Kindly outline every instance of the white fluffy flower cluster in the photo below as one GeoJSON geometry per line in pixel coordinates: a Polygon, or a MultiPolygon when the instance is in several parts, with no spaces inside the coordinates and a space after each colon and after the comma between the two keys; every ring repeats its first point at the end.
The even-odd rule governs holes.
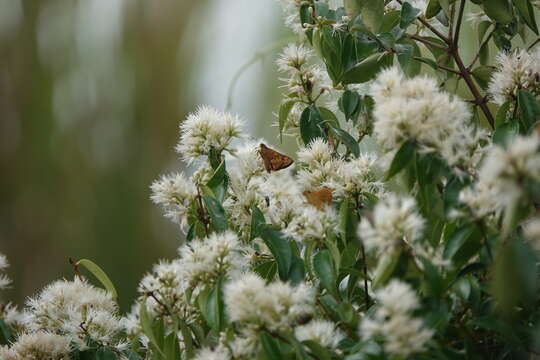
{"type": "Polygon", "coordinates": [[[196,185],[181,173],[176,173],[162,176],[159,180],[154,181],[151,186],[152,193],[151,198],[153,202],[162,206],[166,217],[179,224],[183,231],[187,226],[187,220],[191,210],[190,207],[197,195],[196,185]]]}
{"type": "Polygon", "coordinates": [[[368,251],[374,250],[379,256],[394,250],[406,243],[410,246],[414,246],[417,241],[422,238],[425,222],[418,212],[415,199],[408,197],[399,197],[393,194],[389,194],[378,202],[374,209],[371,219],[363,217],[358,228],[358,235],[368,251]]]}
{"type": "Polygon", "coordinates": [[[26,326],[30,332],[36,332],[45,329],[51,332],[69,337],[70,341],[78,344],[80,349],[84,349],[88,339],[101,344],[114,345],[122,328],[118,314],[118,306],[110,293],[102,289],[93,286],[83,279],[77,277],[72,281],[62,280],[54,282],[43,289],[39,295],[27,301],[26,326]]]}
{"type": "Polygon", "coordinates": [[[332,190],[333,195],[337,197],[362,200],[368,194],[379,196],[383,193],[383,184],[380,180],[378,174],[379,170],[376,165],[376,157],[371,154],[366,154],[362,153],[359,157],[346,161],[335,156],[332,148],[323,138],[316,138],[307,146],[303,147],[297,152],[300,168],[297,175],[298,183],[302,185],[305,190],[313,190],[322,187],[327,187],[332,190]]]}
{"type": "Polygon", "coordinates": [[[308,323],[295,328],[295,335],[298,341],[305,341],[309,340],[314,341],[321,345],[335,350],[339,344],[344,338],[344,334],[338,329],[334,323],[326,320],[313,320],[308,323]]]}
{"type": "Polygon", "coordinates": [[[285,25],[293,30],[294,32],[299,34],[303,32],[303,28],[300,20],[299,9],[303,2],[302,0],[277,0],[280,4],[282,8],[283,12],[285,16],[285,25]]]}
{"type": "Polygon", "coordinates": [[[288,330],[297,323],[300,319],[313,313],[314,296],[312,289],[303,284],[295,286],[277,280],[269,284],[255,274],[248,273],[242,277],[228,283],[225,287],[225,304],[230,321],[235,322],[242,326],[251,326],[259,328],[264,328],[271,331],[277,331],[288,330]]]}
{"type": "Polygon", "coordinates": [[[195,113],[189,114],[187,118],[180,126],[181,133],[180,140],[176,148],[177,151],[186,162],[190,163],[202,156],[208,156],[212,150],[219,152],[225,150],[231,151],[229,147],[233,139],[242,137],[242,122],[239,117],[226,112],[223,112],[207,106],[201,106],[195,113]]]}
{"type": "MultiPolygon", "coordinates": [[[[154,265],[153,271],[145,276],[140,282],[138,291],[141,293],[143,299],[146,298],[146,306],[149,313],[152,317],[165,316],[172,314],[180,317],[189,322],[193,322],[197,313],[190,300],[189,283],[183,275],[183,270],[180,259],[170,261],[162,261],[158,264],[154,265]]],[[[131,317],[132,321],[137,316],[139,307],[135,306],[134,312],[131,317]]],[[[135,327],[133,333],[139,330],[135,327]]]]}
{"type": "Polygon", "coordinates": [[[365,340],[380,336],[384,339],[384,349],[387,353],[401,356],[407,358],[413,354],[424,350],[427,342],[433,337],[433,331],[425,327],[421,319],[413,317],[410,313],[420,306],[418,298],[410,286],[406,283],[396,280],[392,280],[387,286],[376,292],[374,296],[377,303],[377,309],[373,315],[364,317],[361,323],[360,330],[360,335],[365,340]]]}
{"type": "Polygon", "coordinates": [[[284,231],[287,235],[292,237],[297,241],[306,243],[313,242],[323,242],[329,232],[335,232],[338,225],[338,220],[337,215],[334,209],[326,205],[322,210],[310,205],[304,207],[299,211],[295,215],[284,231]]]}
{"type": "Polygon", "coordinates": [[[11,283],[11,280],[6,274],[2,273],[6,269],[9,267],[9,264],[6,256],[0,253],[0,290],[3,290],[9,287],[11,283]]]}
{"type": "Polygon", "coordinates": [[[470,123],[471,117],[470,112],[464,101],[445,92],[441,92],[435,80],[427,77],[418,77],[407,79],[396,66],[382,71],[372,85],[371,93],[375,101],[374,116],[374,133],[385,152],[396,151],[406,141],[414,141],[422,153],[436,153],[459,174],[473,168],[477,163],[481,154],[481,140],[486,137],[485,133],[470,123]]]}
{"type": "Polygon", "coordinates": [[[0,347],[0,359],[5,360],[69,360],[70,356],[71,346],[69,337],[64,336],[43,331],[39,331],[32,333],[22,333],[17,339],[17,341],[10,346],[0,347]]]}
{"type": "Polygon", "coordinates": [[[529,179],[540,182],[540,138],[534,134],[527,137],[518,137],[508,144],[506,149],[500,146],[492,146],[489,150],[478,174],[478,182],[471,187],[462,191],[460,195],[460,200],[469,206],[475,215],[479,217],[494,212],[512,204],[522,196],[524,180],[529,179]]]}
{"type": "Polygon", "coordinates": [[[526,222],[523,227],[523,232],[528,241],[529,241],[536,251],[540,251],[540,216],[535,218],[531,219],[526,222]]]}
{"type": "Polygon", "coordinates": [[[234,358],[251,358],[257,354],[260,349],[259,337],[260,331],[264,330],[272,332],[290,332],[302,319],[312,316],[315,301],[313,289],[304,284],[295,286],[279,281],[275,281],[269,284],[255,274],[247,273],[243,277],[228,283],[224,290],[225,304],[229,320],[237,324],[238,335],[228,344],[234,358]]]}
{"type": "Polygon", "coordinates": [[[230,277],[238,276],[246,267],[248,260],[244,255],[245,251],[240,243],[237,235],[231,231],[227,231],[222,233],[213,233],[207,239],[201,240],[194,240],[183,246],[179,250],[180,257],[179,264],[182,269],[182,274],[186,281],[193,287],[199,284],[212,284],[221,277],[225,276],[230,277]]]}
{"type": "Polygon", "coordinates": [[[497,70],[493,74],[489,85],[488,92],[495,103],[501,105],[508,101],[515,101],[518,89],[525,89],[538,97],[540,94],[540,80],[539,76],[540,70],[540,48],[530,52],[523,50],[517,50],[510,53],[500,53],[497,57],[497,70]]]}

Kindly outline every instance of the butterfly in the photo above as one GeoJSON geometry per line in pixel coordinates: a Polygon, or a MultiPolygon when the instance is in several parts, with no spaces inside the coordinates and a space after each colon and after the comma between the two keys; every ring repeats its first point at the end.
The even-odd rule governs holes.
{"type": "Polygon", "coordinates": [[[272,149],[261,143],[259,153],[262,157],[265,169],[269,172],[277,171],[288,167],[293,164],[293,159],[272,149]]]}
{"type": "Polygon", "coordinates": [[[324,187],[314,191],[306,191],[302,193],[306,198],[309,203],[314,206],[320,210],[322,210],[325,205],[331,205],[333,198],[332,192],[328,187],[324,187]]]}

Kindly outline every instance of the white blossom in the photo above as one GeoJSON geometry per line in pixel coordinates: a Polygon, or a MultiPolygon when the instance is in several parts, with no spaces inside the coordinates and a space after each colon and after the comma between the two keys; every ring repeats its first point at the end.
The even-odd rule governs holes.
{"type": "Polygon", "coordinates": [[[250,325],[263,327],[271,331],[287,330],[303,317],[313,312],[314,295],[311,288],[304,284],[295,286],[279,281],[275,281],[267,285],[264,280],[254,274],[248,273],[241,277],[228,283],[225,287],[224,293],[225,303],[229,320],[244,326],[250,325]]]}
{"type": "Polygon", "coordinates": [[[325,347],[335,349],[344,338],[344,334],[338,329],[334,323],[326,320],[312,320],[307,324],[299,326],[295,328],[295,336],[299,341],[312,340],[325,347]]]}
{"type": "Polygon", "coordinates": [[[222,276],[234,277],[241,273],[247,264],[245,256],[243,255],[244,249],[241,245],[236,234],[230,231],[220,233],[213,233],[207,239],[191,241],[180,248],[179,253],[181,258],[180,263],[184,277],[189,284],[194,286],[200,283],[205,284],[211,284],[218,280],[222,276]]]}
{"type": "Polygon", "coordinates": [[[195,360],[227,360],[231,359],[231,356],[229,351],[226,347],[222,346],[217,347],[213,349],[209,348],[202,348],[196,355],[194,359],[195,360]]]}
{"type": "Polygon", "coordinates": [[[523,231],[524,235],[534,248],[536,250],[540,252],[540,216],[535,218],[531,219],[526,222],[523,227],[523,231]]]}
{"type": "Polygon", "coordinates": [[[411,312],[419,307],[419,301],[417,296],[409,285],[398,280],[392,280],[389,284],[380,290],[376,291],[374,296],[377,303],[377,309],[373,315],[364,317],[361,323],[360,330],[360,334],[364,340],[380,336],[384,339],[384,350],[388,353],[397,355],[407,358],[413,354],[425,350],[426,344],[433,336],[433,331],[425,327],[422,321],[411,316],[411,312]]]}
{"type": "Polygon", "coordinates": [[[381,255],[396,248],[404,242],[412,246],[417,241],[421,239],[425,224],[424,220],[417,211],[416,203],[414,199],[409,197],[399,197],[393,194],[389,194],[378,202],[374,209],[371,220],[364,216],[361,221],[358,230],[358,235],[368,251],[375,250],[378,255],[381,255]]]}
{"type": "Polygon", "coordinates": [[[515,101],[518,89],[524,89],[530,92],[536,96],[540,95],[540,79],[538,78],[540,70],[540,49],[537,49],[530,52],[523,50],[516,50],[510,53],[502,52],[497,57],[497,69],[493,74],[489,85],[488,92],[495,103],[501,105],[510,100],[515,101]]]}
{"type": "Polygon", "coordinates": [[[283,50],[279,57],[276,61],[279,70],[283,72],[296,72],[300,70],[308,61],[312,55],[312,51],[302,44],[288,44],[283,50]]]}
{"type": "Polygon", "coordinates": [[[479,160],[481,152],[481,140],[486,138],[486,133],[471,124],[471,114],[465,102],[456,97],[440,91],[434,79],[419,76],[411,79],[406,79],[400,70],[394,67],[380,73],[373,84],[371,92],[375,100],[374,117],[374,134],[385,152],[396,151],[401,145],[407,141],[415,142],[421,153],[436,153],[460,175],[465,171],[471,171],[479,160]]]}
{"type": "Polygon", "coordinates": [[[37,331],[44,329],[59,334],[68,336],[73,341],[83,346],[87,337],[99,343],[111,344],[122,329],[119,321],[117,304],[110,293],[102,289],[93,286],[83,279],[76,277],[73,281],[61,280],[54,282],[43,289],[39,295],[27,301],[27,310],[26,327],[32,331],[37,331]]]}
{"type": "MultiPolygon", "coordinates": [[[[1,290],[8,289],[11,284],[11,280],[6,274],[0,273],[0,291],[1,290]]],[[[0,272],[1,272],[8,268],[9,267],[9,263],[6,256],[0,253],[0,272]]]]}
{"type": "Polygon", "coordinates": [[[164,175],[158,180],[153,182],[151,186],[152,193],[151,198],[153,202],[162,206],[166,217],[179,224],[184,231],[188,224],[187,219],[190,212],[190,207],[197,195],[196,186],[181,173],[174,173],[176,174],[164,175]]]}
{"type": "Polygon", "coordinates": [[[160,316],[164,316],[170,313],[181,317],[186,321],[193,322],[197,313],[188,296],[189,283],[186,279],[180,259],[170,261],[162,261],[154,266],[153,271],[145,276],[141,281],[139,285],[139,293],[146,298],[146,304],[148,311],[153,317],[160,316]],[[151,294],[151,296],[145,296],[143,295],[151,294]]]}
{"type": "Polygon", "coordinates": [[[70,342],[70,338],[56,334],[50,333],[46,331],[38,331],[34,333],[24,333],[18,336],[17,341],[11,345],[9,350],[3,350],[7,353],[3,354],[1,349],[0,351],[1,358],[5,360],[69,360],[70,358],[69,354],[71,350],[70,342]]]}
{"type": "Polygon", "coordinates": [[[181,155],[184,160],[191,163],[201,156],[208,156],[213,148],[216,151],[231,150],[229,147],[233,139],[242,137],[241,126],[242,128],[242,122],[239,117],[207,106],[201,106],[195,113],[189,114],[187,118],[180,126],[181,133],[180,140],[176,148],[177,152],[181,155]]]}
{"type": "Polygon", "coordinates": [[[326,205],[323,209],[319,209],[314,206],[308,205],[302,208],[295,216],[284,231],[289,236],[293,237],[296,241],[308,243],[310,242],[317,241],[321,242],[325,239],[328,232],[335,232],[337,228],[338,222],[337,215],[332,207],[326,205]]]}

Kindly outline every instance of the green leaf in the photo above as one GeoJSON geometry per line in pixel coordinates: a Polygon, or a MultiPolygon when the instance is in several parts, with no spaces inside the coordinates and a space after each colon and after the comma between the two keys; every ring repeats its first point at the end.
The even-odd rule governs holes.
{"type": "Polygon", "coordinates": [[[309,144],[313,139],[320,137],[324,137],[323,132],[321,128],[321,124],[322,120],[319,110],[314,106],[309,106],[302,112],[300,120],[300,133],[303,141],[305,145],[309,144]]]}
{"type": "Polygon", "coordinates": [[[115,300],[118,296],[115,288],[112,282],[105,272],[96,264],[90,260],[86,259],[81,259],[75,264],[78,266],[83,266],[89,271],[98,279],[108,292],[112,295],[115,300]]]}
{"type": "Polygon", "coordinates": [[[294,105],[297,101],[295,100],[290,100],[285,102],[281,103],[279,110],[278,119],[279,123],[280,141],[282,141],[282,134],[284,126],[285,123],[294,105]]]}
{"type": "Polygon", "coordinates": [[[492,136],[492,139],[495,144],[503,146],[516,137],[519,133],[519,125],[517,121],[513,121],[504,124],[498,127],[494,132],[492,136]]]}
{"type": "Polygon", "coordinates": [[[0,345],[5,345],[11,342],[13,336],[12,332],[3,319],[0,319],[0,345]]]}
{"type": "Polygon", "coordinates": [[[223,327],[225,321],[224,312],[224,307],[222,291],[221,281],[218,281],[213,287],[204,293],[203,293],[198,298],[199,307],[204,318],[208,325],[214,330],[218,333],[223,327]]]}
{"type": "Polygon", "coordinates": [[[529,92],[525,90],[520,89],[517,94],[518,104],[521,114],[524,125],[527,131],[536,123],[539,117],[540,113],[540,108],[536,99],[534,95],[529,92]]]}
{"type": "Polygon", "coordinates": [[[156,348],[157,352],[159,352],[161,356],[165,356],[159,344],[158,340],[154,331],[152,320],[149,315],[147,311],[146,304],[146,297],[144,297],[140,304],[139,315],[140,322],[143,333],[147,336],[151,344],[156,348]]]}
{"type": "Polygon", "coordinates": [[[425,277],[427,287],[429,294],[438,297],[442,295],[446,289],[446,285],[444,279],[435,266],[429,260],[425,258],[421,258],[423,266],[423,270],[425,277]]]}
{"type": "Polygon", "coordinates": [[[363,22],[369,30],[373,33],[378,33],[382,24],[382,20],[384,15],[385,1],[383,0],[364,0],[362,5],[361,14],[360,14],[363,22]]]}
{"type": "Polygon", "coordinates": [[[206,186],[212,190],[212,192],[220,202],[223,202],[227,190],[228,182],[228,177],[227,175],[225,162],[226,161],[222,160],[218,167],[214,171],[213,175],[207,183],[206,186]]]}
{"type": "Polygon", "coordinates": [[[406,29],[416,18],[421,12],[422,11],[418,9],[413,7],[410,3],[406,2],[402,5],[401,14],[400,26],[402,29],[406,29]]]}
{"type": "Polygon", "coordinates": [[[344,6],[347,13],[349,15],[354,19],[357,15],[359,15],[362,9],[363,1],[365,0],[344,0],[344,6]]]}
{"type": "Polygon", "coordinates": [[[390,166],[390,168],[386,177],[387,180],[393,177],[406,167],[407,167],[409,163],[413,160],[416,147],[415,143],[410,141],[405,141],[395,155],[390,166]]]}
{"type": "Polygon", "coordinates": [[[351,68],[347,71],[345,73],[343,77],[343,84],[364,83],[373,79],[377,75],[379,71],[386,67],[390,67],[393,62],[393,54],[389,53],[378,53],[370,56],[351,68]]]}
{"type": "MultiPolygon", "coordinates": [[[[192,335],[190,330],[186,323],[185,323],[183,319],[179,318],[177,318],[178,324],[180,328],[180,333],[181,331],[184,347],[185,347],[186,357],[190,359],[193,358],[194,354],[194,348],[192,335]]],[[[167,360],[170,358],[166,358],[167,360]]]]}
{"type": "Polygon", "coordinates": [[[278,343],[271,335],[266,332],[262,332],[260,335],[260,342],[262,346],[265,355],[268,360],[281,360],[283,357],[278,343]]]}
{"type": "Polygon", "coordinates": [[[341,129],[333,127],[330,127],[331,131],[337,138],[343,142],[343,143],[352,154],[357,158],[360,154],[360,150],[358,142],[347,132],[341,129]]]}
{"type": "Polygon", "coordinates": [[[475,224],[468,224],[459,228],[451,235],[446,244],[443,254],[446,259],[453,260],[455,263],[460,264],[464,263],[470,259],[481,247],[481,232],[475,224]]]}
{"type": "Polygon", "coordinates": [[[255,205],[253,205],[251,209],[252,219],[251,217],[250,236],[250,241],[259,236],[260,232],[260,231],[265,224],[265,220],[264,215],[260,209],[255,205]]]}
{"type": "Polygon", "coordinates": [[[110,348],[104,347],[100,347],[96,352],[96,360],[117,360],[118,358],[116,354],[110,348]]]}
{"type": "Polygon", "coordinates": [[[288,277],[288,278],[292,285],[296,285],[304,281],[305,275],[305,269],[304,262],[301,258],[297,256],[293,256],[292,259],[290,271],[288,277]]]}
{"type": "Polygon", "coordinates": [[[534,10],[529,0],[513,0],[514,5],[515,5],[528,27],[537,35],[539,35],[537,24],[535,18],[534,10]]]}
{"type": "Polygon", "coordinates": [[[442,9],[440,5],[439,0],[429,0],[428,7],[427,5],[426,13],[425,15],[427,19],[430,19],[436,16],[441,10],[442,9]]]}
{"type": "Polygon", "coordinates": [[[216,232],[222,232],[228,229],[228,222],[226,217],[225,212],[221,204],[214,198],[210,196],[203,196],[203,200],[210,217],[212,226],[216,232]]]}
{"type": "Polygon", "coordinates": [[[401,252],[395,251],[397,252],[389,252],[383,255],[383,256],[379,261],[376,268],[373,277],[372,284],[372,289],[376,289],[383,285],[385,285],[388,281],[399,263],[401,252]]]}
{"type": "Polygon", "coordinates": [[[361,109],[361,99],[358,93],[355,91],[346,90],[341,97],[338,102],[338,106],[345,116],[346,120],[351,120],[355,121],[358,114],[361,109]]]}
{"type": "Polygon", "coordinates": [[[502,24],[506,24],[510,23],[513,19],[512,10],[509,4],[508,0],[485,0],[483,3],[485,14],[493,20],[497,22],[502,24]]]}
{"type": "Polygon", "coordinates": [[[316,341],[312,340],[306,340],[301,343],[305,345],[314,356],[314,358],[322,360],[331,360],[332,358],[332,354],[324,347],[316,341]]]}
{"type": "Polygon", "coordinates": [[[286,281],[290,273],[292,262],[292,251],[287,238],[283,235],[281,231],[269,227],[265,227],[261,230],[260,235],[270,250],[278,265],[278,272],[281,280],[286,281]]]}
{"type": "Polygon", "coordinates": [[[165,359],[170,359],[175,360],[179,358],[180,352],[179,344],[178,340],[178,336],[176,332],[173,332],[168,335],[167,335],[165,339],[164,344],[165,359]]]}
{"type": "Polygon", "coordinates": [[[320,280],[322,286],[328,290],[331,294],[337,295],[336,285],[335,284],[336,280],[336,276],[333,262],[331,254],[328,250],[320,250],[315,256],[313,260],[313,269],[315,273],[320,280]]]}
{"type": "Polygon", "coordinates": [[[500,106],[498,110],[496,115],[495,126],[496,130],[498,128],[505,123],[506,123],[508,111],[509,111],[510,107],[514,102],[513,100],[509,100],[500,106]]]}
{"type": "MultiPolygon", "coordinates": [[[[255,274],[256,272],[259,276],[267,281],[272,281],[274,278],[277,271],[277,265],[276,261],[272,260],[273,261],[268,261],[258,265],[254,268],[255,274]]],[[[293,266],[291,266],[291,271],[292,273],[293,266]]]]}
{"type": "Polygon", "coordinates": [[[478,67],[472,71],[472,74],[474,78],[480,86],[484,90],[488,88],[492,75],[495,70],[495,68],[490,66],[480,66],[478,67]]]}
{"type": "Polygon", "coordinates": [[[339,127],[339,121],[334,113],[330,110],[324,107],[318,106],[317,108],[319,111],[322,121],[332,126],[339,127]]]}

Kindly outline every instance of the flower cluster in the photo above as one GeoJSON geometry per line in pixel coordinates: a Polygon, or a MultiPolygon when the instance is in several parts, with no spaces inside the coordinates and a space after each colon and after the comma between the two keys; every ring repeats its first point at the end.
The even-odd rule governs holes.
{"type": "Polygon", "coordinates": [[[385,152],[396,151],[406,142],[413,142],[418,146],[421,153],[435,153],[459,173],[469,170],[476,165],[481,154],[481,142],[485,137],[485,133],[471,124],[471,117],[470,112],[465,102],[440,90],[435,80],[428,77],[418,77],[407,79],[398,68],[394,67],[380,73],[370,89],[376,104],[374,111],[374,134],[385,152]]]}
{"type": "Polygon", "coordinates": [[[393,280],[384,288],[375,292],[375,298],[378,302],[376,310],[372,317],[365,317],[362,321],[360,328],[360,335],[365,339],[370,339],[377,336],[381,336],[384,340],[384,348],[387,353],[401,356],[405,358],[422,351],[433,335],[433,331],[425,327],[421,319],[416,318],[411,315],[413,311],[420,307],[419,300],[411,287],[406,283],[397,280],[393,280]]]}
{"type": "Polygon", "coordinates": [[[524,50],[516,50],[512,52],[502,52],[497,57],[497,69],[492,76],[488,91],[495,103],[501,105],[508,101],[515,101],[518,89],[524,89],[530,92],[536,96],[540,96],[540,51],[538,48],[531,52],[524,50]]]}

